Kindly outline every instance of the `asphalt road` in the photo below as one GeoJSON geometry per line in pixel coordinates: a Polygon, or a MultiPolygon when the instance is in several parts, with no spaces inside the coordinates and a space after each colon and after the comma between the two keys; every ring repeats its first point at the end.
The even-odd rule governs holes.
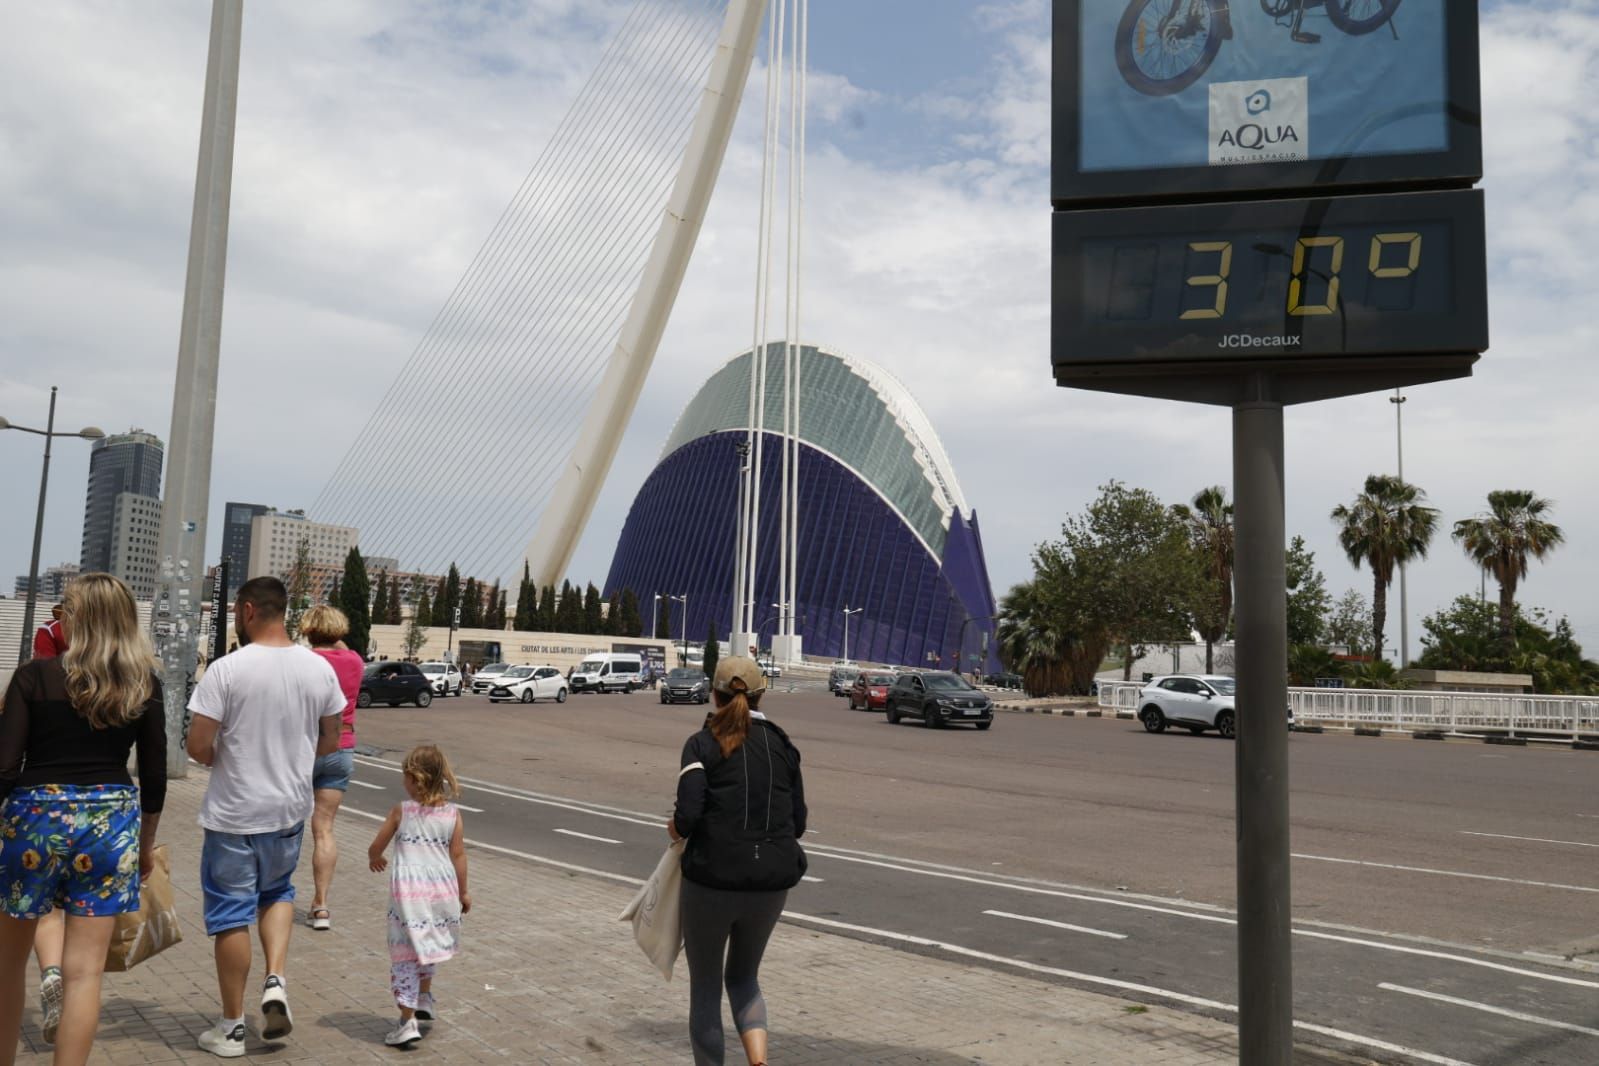
{"type": "MultiPolygon", "coordinates": [[[[988,733],[895,726],[821,694],[776,692],[765,707],[802,748],[814,834],[806,838],[813,878],[789,895],[792,922],[1230,1018],[1235,999],[1232,742],[1184,734],[1148,735],[1130,721],[1001,715],[988,733]]],[[[1591,1066],[1599,1057],[1599,755],[1561,750],[1295,734],[1291,739],[1296,1014],[1306,1043],[1345,1048],[1379,1061],[1591,1066]]],[[[681,743],[703,720],[704,707],[664,707],[646,691],[628,696],[576,697],[565,705],[491,705],[479,697],[439,700],[428,710],[372,708],[359,720],[363,757],[347,806],[378,815],[400,797],[396,759],[415,742],[438,741],[469,781],[468,836],[476,842],[604,876],[642,879],[660,856],[681,743]]]]}

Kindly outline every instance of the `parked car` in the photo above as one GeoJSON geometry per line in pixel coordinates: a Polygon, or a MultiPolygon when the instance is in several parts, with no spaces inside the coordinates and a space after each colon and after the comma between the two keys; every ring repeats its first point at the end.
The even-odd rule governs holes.
{"type": "Polygon", "coordinates": [[[836,696],[847,696],[860,673],[860,669],[857,665],[847,662],[837,663],[830,669],[828,683],[829,690],[836,696]]]}
{"type": "Polygon", "coordinates": [[[356,703],[364,709],[376,702],[386,703],[391,707],[397,707],[403,702],[410,702],[421,708],[429,706],[433,698],[433,688],[430,680],[416,664],[386,661],[369,664],[365,669],[356,703]]]}
{"type": "Polygon", "coordinates": [[[498,675],[488,692],[490,702],[503,702],[516,701],[529,704],[541,699],[552,699],[559,703],[566,702],[569,690],[567,680],[558,669],[552,666],[516,666],[498,675]]]}
{"type": "Polygon", "coordinates": [[[472,681],[472,691],[476,694],[482,694],[488,692],[493,686],[501,675],[513,668],[511,664],[500,662],[486,664],[476,672],[472,681]]]}
{"type": "Polygon", "coordinates": [[[441,662],[427,662],[420,664],[419,668],[428,678],[436,695],[447,696],[453,694],[458,697],[462,695],[463,687],[463,680],[460,670],[453,664],[441,662]]]}
{"type": "Polygon", "coordinates": [[[925,727],[938,728],[954,723],[973,724],[980,730],[987,730],[992,724],[994,713],[993,701],[957,673],[945,671],[917,671],[900,675],[886,695],[885,708],[888,722],[895,725],[904,716],[919,718],[925,727]]]}
{"type": "Polygon", "coordinates": [[[769,678],[776,678],[781,677],[782,672],[780,667],[776,663],[770,656],[763,656],[758,659],[759,665],[764,675],[769,678]]]}
{"type": "Polygon", "coordinates": [[[886,707],[888,695],[896,680],[894,674],[881,672],[858,672],[854,682],[848,691],[849,710],[881,710],[886,707]]]}
{"type": "Polygon", "coordinates": [[[983,677],[982,684],[996,688],[1020,690],[1024,684],[1021,676],[1014,673],[1003,672],[989,674],[983,677]]]}
{"type": "Polygon", "coordinates": [[[659,688],[659,699],[662,704],[685,702],[704,704],[709,700],[709,680],[699,667],[685,667],[671,670],[661,681],[659,688]]]}

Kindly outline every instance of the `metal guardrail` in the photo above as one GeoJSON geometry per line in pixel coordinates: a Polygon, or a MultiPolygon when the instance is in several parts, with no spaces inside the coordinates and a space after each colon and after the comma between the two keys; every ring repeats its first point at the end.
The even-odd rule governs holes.
{"type": "MultiPolygon", "coordinates": [[[[1599,736],[1599,697],[1553,696],[1395,690],[1289,688],[1289,701],[1298,722],[1308,724],[1437,731],[1447,733],[1561,736],[1575,740],[1599,736]]],[[[1099,681],[1099,706],[1122,711],[1136,711],[1141,682],[1099,681]]]]}

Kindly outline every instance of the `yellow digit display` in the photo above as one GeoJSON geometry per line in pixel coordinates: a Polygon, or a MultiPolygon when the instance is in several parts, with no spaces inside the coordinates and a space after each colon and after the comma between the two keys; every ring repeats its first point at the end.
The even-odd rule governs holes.
{"type": "Polygon", "coordinates": [[[1289,287],[1287,312],[1293,316],[1318,316],[1335,314],[1337,308],[1340,286],[1340,274],[1343,262],[1344,238],[1337,236],[1300,237],[1296,243],[1293,259],[1293,269],[1289,287]],[[1330,274],[1325,275],[1328,285],[1326,304],[1308,305],[1303,303],[1303,296],[1307,254],[1310,249],[1320,247],[1332,247],[1332,260],[1330,274]]]}
{"type": "Polygon", "coordinates": [[[1195,242],[1188,245],[1190,253],[1220,253],[1218,272],[1212,275],[1199,275],[1188,277],[1186,284],[1191,287],[1212,287],[1216,289],[1214,306],[1210,308],[1198,308],[1181,313],[1180,319],[1220,319],[1226,312],[1228,292],[1228,281],[1231,271],[1233,246],[1231,242],[1195,242]]]}
{"type": "Polygon", "coordinates": [[[1416,271],[1420,264],[1422,247],[1422,235],[1416,232],[1378,233],[1372,240],[1369,259],[1369,268],[1373,276],[1379,278],[1395,278],[1408,277],[1416,271]],[[1406,266],[1382,267],[1383,250],[1389,245],[1408,244],[1408,262],[1406,266]]]}

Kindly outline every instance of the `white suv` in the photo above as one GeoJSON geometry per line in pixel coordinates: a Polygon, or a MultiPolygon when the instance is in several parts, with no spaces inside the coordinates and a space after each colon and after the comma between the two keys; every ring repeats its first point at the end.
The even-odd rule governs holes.
{"type": "Polygon", "coordinates": [[[1217,675],[1171,675],[1154,678],[1138,695],[1138,715],[1146,730],[1153,733],[1164,732],[1168,724],[1185,727],[1195,734],[1213,728],[1226,738],[1234,738],[1236,726],[1236,683],[1234,678],[1217,675]]]}
{"type": "Polygon", "coordinates": [[[420,664],[421,671],[428,679],[433,690],[437,695],[446,697],[452,694],[458,697],[462,695],[463,679],[459,669],[456,665],[442,662],[427,662],[420,664]]]}

